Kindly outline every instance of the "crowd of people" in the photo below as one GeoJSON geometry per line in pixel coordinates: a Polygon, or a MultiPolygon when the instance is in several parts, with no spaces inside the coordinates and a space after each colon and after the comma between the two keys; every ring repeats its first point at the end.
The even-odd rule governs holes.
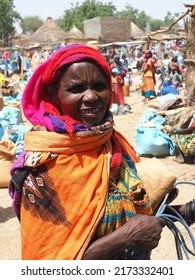
{"type": "MultiPolygon", "coordinates": [[[[127,104],[125,100],[125,96],[129,96],[131,88],[134,82],[133,77],[135,72],[137,77],[139,76],[141,82],[137,89],[142,94],[144,104],[159,96],[163,96],[169,94],[179,95],[180,89],[185,88],[186,67],[182,56],[180,52],[181,42],[172,41],[167,44],[156,44],[152,45],[151,50],[144,50],[142,45],[134,46],[126,46],[103,48],[99,50],[99,51],[106,60],[110,70],[112,78],[112,102],[110,110],[114,115],[119,114],[126,114],[131,112],[131,104],[127,104]]],[[[64,46],[56,46],[49,50],[44,50],[44,49],[33,51],[26,53],[16,49],[15,50],[11,49],[0,53],[0,84],[5,94],[13,94],[13,87],[9,86],[9,82],[8,78],[14,74],[18,74],[21,79],[28,81],[35,70],[57,51],[58,51],[64,46]]]]}
{"type": "MultiPolygon", "coordinates": [[[[184,84],[186,70],[183,61],[183,59],[178,49],[179,42],[177,43],[173,42],[169,47],[164,47],[164,51],[159,51],[160,45],[158,44],[154,45],[151,50],[144,50],[142,45],[127,47],[129,46],[124,46],[109,48],[104,48],[100,49],[101,54],[106,58],[112,74],[113,94],[113,104],[117,106],[117,111],[112,111],[115,113],[124,114],[130,111],[131,106],[125,103],[125,96],[128,96],[133,82],[131,74],[135,68],[142,77],[141,91],[145,101],[149,100],[156,96],[165,94],[167,85],[169,85],[169,93],[179,93],[179,87],[184,84]]],[[[21,75],[21,79],[28,79],[38,66],[46,60],[56,51],[63,46],[54,46],[52,49],[48,50],[43,49],[26,52],[22,50],[12,49],[5,51],[0,51],[0,69],[5,78],[9,77],[16,73],[21,75]]],[[[1,76],[1,85],[2,83],[2,74],[1,76]]]]}
{"type": "Polygon", "coordinates": [[[185,85],[186,66],[183,62],[183,58],[179,50],[179,46],[181,46],[181,42],[174,42],[162,51],[159,51],[161,45],[157,44],[155,45],[149,50],[143,50],[143,46],[131,47],[124,46],[107,50],[106,48],[101,50],[102,54],[106,57],[107,61],[110,66],[114,85],[114,103],[116,103],[120,106],[124,106],[125,102],[124,98],[125,94],[125,86],[126,84],[129,92],[132,81],[131,74],[135,68],[142,77],[141,90],[145,102],[159,95],[164,95],[168,93],[179,94],[179,89],[185,85]]]}
{"type": "Polygon", "coordinates": [[[20,74],[29,72],[30,73],[32,72],[42,63],[53,53],[54,49],[49,50],[45,49],[29,51],[28,52],[23,50],[10,48],[9,50],[2,51],[1,49],[0,54],[0,68],[4,73],[5,76],[8,77],[12,76],[14,74],[20,74]]]}

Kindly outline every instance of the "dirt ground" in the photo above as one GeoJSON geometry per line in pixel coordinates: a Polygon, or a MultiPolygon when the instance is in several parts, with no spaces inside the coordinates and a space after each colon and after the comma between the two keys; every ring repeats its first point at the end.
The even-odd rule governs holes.
{"type": "MultiPolygon", "coordinates": [[[[0,260],[20,260],[20,234],[19,223],[11,208],[11,200],[6,189],[0,189],[0,260]]],[[[133,146],[135,146],[135,138],[136,126],[145,111],[148,107],[148,104],[143,104],[142,98],[138,92],[134,91],[135,92],[130,92],[130,96],[125,97],[126,101],[131,107],[131,113],[124,115],[117,115],[114,117],[116,129],[123,133],[133,146]]],[[[152,260],[177,260],[177,256],[174,237],[171,231],[166,226],[163,230],[162,237],[158,246],[152,253],[152,260]]],[[[177,178],[178,182],[195,182],[195,170],[194,165],[184,164],[180,164],[173,161],[173,156],[168,156],[170,157],[161,158],[162,162],[166,165],[167,169],[173,173],[177,178]]],[[[195,186],[183,184],[178,185],[179,193],[178,197],[175,199],[174,204],[184,203],[194,198],[195,198],[195,186]]],[[[178,226],[186,241],[187,246],[192,250],[192,242],[186,230],[177,222],[178,226]]],[[[195,239],[195,226],[191,226],[190,229],[195,239]]],[[[190,255],[190,259],[194,260],[195,258],[190,255]]]]}

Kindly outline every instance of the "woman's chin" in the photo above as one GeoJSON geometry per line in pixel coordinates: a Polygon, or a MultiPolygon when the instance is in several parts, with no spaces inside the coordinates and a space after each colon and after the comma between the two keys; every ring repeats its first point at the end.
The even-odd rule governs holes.
{"type": "Polygon", "coordinates": [[[93,126],[92,127],[100,125],[102,121],[102,117],[101,119],[97,119],[97,117],[95,118],[91,118],[83,119],[82,123],[89,126],[93,126]]]}

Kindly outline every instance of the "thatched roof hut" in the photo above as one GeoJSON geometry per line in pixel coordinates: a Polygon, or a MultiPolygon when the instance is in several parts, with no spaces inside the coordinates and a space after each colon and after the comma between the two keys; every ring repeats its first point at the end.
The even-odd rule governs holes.
{"type": "Polygon", "coordinates": [[[31,36],[27,34],[23,33],[19,34],[20,33],[16,32],[13,38],[13,47],[16,48],[25,48],[29,47],[29,44],[31,36]]]}
{"type": "Polygon", "coordinates": [[[67,34],[66,37],[72,37],[83,38],[84,36],[84,34],[74,25],[71,29],[67,34]]]}
{"type": "Polygon", "coordinates": [[[134,23],[132,21],[130,22],[131,28],[131,38],[132,36],[137,39],[141,38],[145,36],[145,32],[141,29],[134,23]]]}
{"type": "Polygon", "coordinates": [[[64,43],[64,40],[67,35],[67,33],[51,18],[53,17],[48,17],[46,21],[36,32],[32,34],[30,41],[31,46],[32,45],[35,44],[39,44],[43,47],[50,47],[56,44],[59,44],[64,43]]]}

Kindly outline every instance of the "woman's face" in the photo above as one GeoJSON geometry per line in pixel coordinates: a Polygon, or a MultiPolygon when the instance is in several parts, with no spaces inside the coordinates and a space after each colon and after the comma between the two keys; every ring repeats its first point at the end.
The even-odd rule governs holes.
{"type": "Polygon", "coordinates": [[[106,78],[104,74],[99,67],[91,62],[80,62],[69,65],[60,81],[59,88],[56,96],[55,101],[60,108],[62,115],[67,115],[76,120],[84,124],[91,126],[96,126],[100,124],[102,120],[105,115],[107,109],[107,105],[110,97],[110,93],[108,83],[106,78]]]}

